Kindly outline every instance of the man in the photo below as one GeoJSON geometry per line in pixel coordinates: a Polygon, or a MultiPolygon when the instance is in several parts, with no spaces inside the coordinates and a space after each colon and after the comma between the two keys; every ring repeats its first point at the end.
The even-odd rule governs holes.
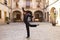
{"type": "Polygon", "coordinates": [[[32,16],[28,13],[28,12],[23,9],[25,8],[22,8],[24,16],[24,22],[26,26],[27,34],[27,38],[31,37],[30,36],[30,33],[29,26],[34,27],[38,26],[36,25],[31,25],[28,20],[28,17],[34,17],[32,16]]]}

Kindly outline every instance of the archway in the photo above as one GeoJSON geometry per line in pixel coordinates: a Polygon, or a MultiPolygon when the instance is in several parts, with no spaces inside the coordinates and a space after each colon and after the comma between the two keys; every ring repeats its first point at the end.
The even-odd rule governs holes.
{"type": "Polygon", "coordinates": [[[16,22],[20,22],[21,20],[21,12],[19,11],[14,11],[13,14],[13,21],[16,22]]]}
{"type": "Polygon", "coordinates": [[[33,20],[38,21],[42,22],[43,20],[43,12],[38,10],[39,11],[35,11],[34,13],[35,17],[35,19],[33,20]]]}

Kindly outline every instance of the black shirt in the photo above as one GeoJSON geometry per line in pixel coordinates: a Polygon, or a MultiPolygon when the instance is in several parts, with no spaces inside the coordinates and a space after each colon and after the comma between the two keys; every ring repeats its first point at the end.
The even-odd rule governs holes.
{"type": "Polygon", "coordinates": [[[28,13],[26,14],[24,14],[24,22],[28,22],[28,17],[32,17],[30,18],[34,17],[28,13]]]}

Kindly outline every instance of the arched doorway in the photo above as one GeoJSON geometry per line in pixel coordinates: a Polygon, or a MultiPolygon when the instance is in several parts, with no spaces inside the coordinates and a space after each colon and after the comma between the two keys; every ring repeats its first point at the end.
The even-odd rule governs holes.
{"type": "Polygon", "coordinates": [[[42,22],[43,20],[43,12],[38,10],[39,11],[35,11],[34,13],[35,17],[35,19],[33,20],[38,21],[42,22]]]}
{"type": "Polygon", "coordinates": [[[13,22],[20,22],[21,20],[21,12],[19,11],[14,11],[13,14],[13,22]]]}
{"type": "MultiPolygon", "coordinates": [[[[30,14],[32,17],[32,12],[28,10],[26,12],[30,14]]],[[[32,19],[31,17],[30,17],[28,17],[28,21],[30,21],[31,23],[32,19]]]]}
{"type": "Polygon", "coordinates": [[[50,22],[52,23],[56,23],[56,11],[55,7],[52,7],[50,11],[50,22]]]}

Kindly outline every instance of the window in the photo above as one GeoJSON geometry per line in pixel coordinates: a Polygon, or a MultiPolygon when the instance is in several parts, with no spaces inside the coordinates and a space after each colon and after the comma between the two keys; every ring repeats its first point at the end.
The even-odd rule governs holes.
{"type": "Polygon", "coordinates": [[[1,9],[0,11],[0,19],[1,17],[1,9]]]}
{"type": "Polygon", "coordinates": [[[36,0],[37,4],[38,9],[40,6],[40,4],[41,0],[36,0]]]}
{"type": "Polygon", "coordinates": [[[15,2],[19,2],[21,0],[14,0],[15,2]]]}
{"type": "Polygon", "coordinates": [[[4,4],[7,5],[7,0],[4,0],[4,4]]]}
{"type": "Polygon", "coordinates": [[[30,0],[26,0],[26,8],[30,8],[30,0]]]}

